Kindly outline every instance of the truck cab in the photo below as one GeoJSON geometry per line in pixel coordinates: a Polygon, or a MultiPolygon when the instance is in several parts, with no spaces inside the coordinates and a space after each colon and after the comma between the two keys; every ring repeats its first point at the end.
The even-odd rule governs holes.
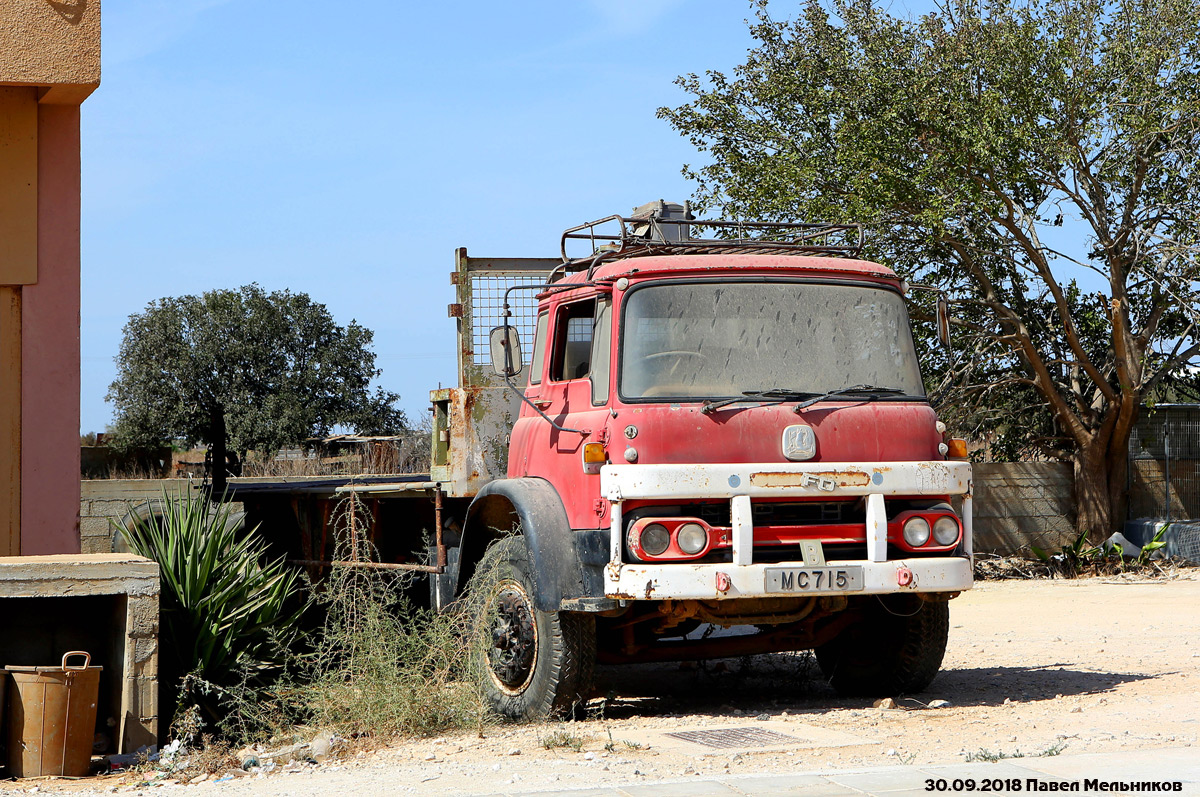
{"type": "MultiPolygon", "coordinates": [[[[853,226],[697,221],[687,207],[659,202],[565,231],[560,262],[539,278],[506,287],[500,322],[488,334],[496,407],[505,407],[501,426],[511,425],[505,472],[481,482],[466,514],[451,592],[461,591],[479,561],[501,575],[490,591],[493,610],[487,666],[495,708],[513,717],[537,717],[565,711],[587,696],[594,664],[730,656],[814,648],[823,673],[840,693],[891,695],[922,690],[936,674],[945,648],[949,599],[972,586],[970,470],[961,441],[949,441],[924,392],[901,281],[889,268],[858,258],[862,232],[853,226]],[[692,633],[701,625],[754,627],[755,633],[729,636],[692,633]],[[567,246],[583,241],[592,250],[569,258],[567,246]],[[523,319],[514,320],[515,295],[526,296],[523,319]]],[[[448,408],[471,398],[440,396],[448,408]]]]}

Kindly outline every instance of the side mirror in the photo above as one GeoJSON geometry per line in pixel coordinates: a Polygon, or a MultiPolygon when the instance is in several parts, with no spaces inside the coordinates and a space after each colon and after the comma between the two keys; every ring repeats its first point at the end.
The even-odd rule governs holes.
{"type": "Polygon", "coordinates": [[[489,336],[490,350],[492,368],[497,375],[504,377],[512,377],[522,370],[523,364],[518,332],[514,326],[501,326],[492,329],[489,336]]]}
{"type": "Polygon", "coordinates": [[[950,319],[948,301],[944,294],[939,293],[936,304],[936,323],[938,339],[942,346],[948,348],[950,347],[950,319]]]}

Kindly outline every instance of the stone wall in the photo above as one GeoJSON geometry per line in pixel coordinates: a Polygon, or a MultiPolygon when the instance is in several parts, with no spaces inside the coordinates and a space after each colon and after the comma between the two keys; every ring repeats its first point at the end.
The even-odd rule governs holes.
{"type": "Polygon", "coordinates": [[[1064,463],[1036,462],[976,463],[973,469],[974,491],[974,548],[976,552],[1007,554],[1028,553],[1031,545],[1054,551],[1075,539],[1074,521],[1075,516],[1074,481],[1072,466],[1064,463]]]}

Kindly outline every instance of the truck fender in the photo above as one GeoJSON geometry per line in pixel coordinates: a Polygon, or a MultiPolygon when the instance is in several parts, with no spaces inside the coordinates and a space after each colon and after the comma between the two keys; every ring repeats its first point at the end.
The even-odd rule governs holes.
{"type": "Polygon", "coordinates": [[[459,557],[460,564],[455,593],[463,592],[486,548],[494,541],[517,532],[523,536],[528,550],[536,589],[535,604],[539,611],[558,611],[564,599],[580,598],[586,596],[583,566],[562,500],[553,486],[542,478],[497,479],[484,486],[468,507],[459,557]]]}

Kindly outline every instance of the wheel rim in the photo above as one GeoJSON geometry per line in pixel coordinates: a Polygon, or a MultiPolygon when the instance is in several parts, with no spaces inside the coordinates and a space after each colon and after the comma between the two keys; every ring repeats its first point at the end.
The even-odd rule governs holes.
{"type": "Polygon", "coordinates": [[[493,615],[491,630],[491,643],[488,651],[489,671],[493,681],[505,693],[518,694],[528,686],[535,669],[537,657],[537,630],[532,602],[522,585],[513,581],[503,581],[497,588],[491,604],[493,615]]]}

